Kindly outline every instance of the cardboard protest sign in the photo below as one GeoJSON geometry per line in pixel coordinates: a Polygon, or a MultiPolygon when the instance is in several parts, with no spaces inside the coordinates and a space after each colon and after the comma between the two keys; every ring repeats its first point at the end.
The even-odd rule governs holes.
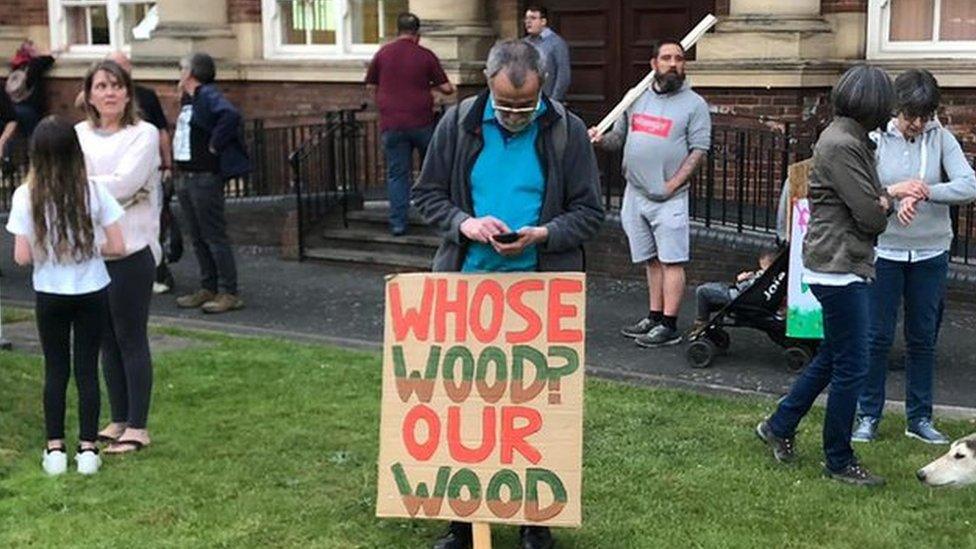
{"type": "Polygon", "coordinates": [[[419,274],[394,275],[387,279],[377,506],[377,516],[449,519],[477,522],[579,526],[581,521],[582,412],[584,379],[585,275],[578,273],[522,273],[477,275],[419,274]]]}
{"type": "Polygon", "coordinates": [[[813,294],[808,285],[802,282],[803,264],[802,260],[803,242],[808,227],[810,210],[807,199],[794,200],[791,217],[792,221],[790,243],[790,253],[787,302],[788,307],[786,335],[795,338],[819,339],[823,337],[823,331],[822,310],[819,302],[813,294]]]}

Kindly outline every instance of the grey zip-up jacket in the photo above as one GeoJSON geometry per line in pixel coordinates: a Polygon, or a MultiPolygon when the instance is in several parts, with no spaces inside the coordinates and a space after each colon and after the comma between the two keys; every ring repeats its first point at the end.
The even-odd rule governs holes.
{"type": "Polygon", "coordinates": [[[822,133],[814,149],[812,171],[810,175],[808,197],[811,209],[808,231],[803,241],[803,264],[808,269],[823,273],[854,274],[866,279],[874,279],[874,249],[877,238],[888,226],[888,215],[894,211],[891,207],[885,212],[878,201],[881,196],[888,197],[889,205],[893,202],[879,182],[872,142],[861,124],[850,118],[837,116],[822,133]]]}
{"type": "MultiPolygon", "coordinates": [[[[580,271],[584,269],[583,242],[597,234],[604,218],[604,211],[600,199],[599,174],[595,157],[584,123],[559,103],[543,96],[547,109],[537,120],[540,127],[535,147],[542,161],[545,183],[540,223],[548,229],[548,240],[538,246],[538,271],[580,271]],[[557,158],[557,149],[562,151],[561,158],[557,158]]],[[[483,146],[482,121],[489,94],[487,89],[476,96],[468,98],[448,110],[437,125],[427,151],[420,176],[412,191],[413,202],[427,221],[442,233],[443,239],[433,261],[432,271],[460,271],[469,241],[461,234],[460,225],[474,214],[470,183],[471,171],[483,146]],[[464,118],[459,119],[459,112],[465,112],[464,118]]]]}
{"type": "Polygon", "coordinates": [[[976,176],[954,135],[936,119],[927,124],[921,135],[911,140],[906,140],[892,120],[884,131],[872,132],[871,137],[877,146],[875,153],[880,184],[886,187],[909,179],[922,179],[930,188],[930,196],[927,201],[915,203],[917,214],[910,225],[904,226],[894,216],[889,220],[886,231],[878,238],[878,247],[891,250],[920,251],[949,250],[953,236],[950,215],[950,206],[969,203],[976,199],[976,176]]]}

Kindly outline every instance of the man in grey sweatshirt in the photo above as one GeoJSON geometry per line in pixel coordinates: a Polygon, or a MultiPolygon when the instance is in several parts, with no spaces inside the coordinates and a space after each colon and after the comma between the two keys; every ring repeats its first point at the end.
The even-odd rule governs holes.
{"type": "Polygon", "coordinates": [[[590,139],[608,149],[623,149],[623,168],[626,184],[621,214],[621,222],[628,238],[632,261],[645,264],[649,290],[649,314],[620,332],[643,347],[656,347],[681,342],[681,336],[677,329],[677,318],[685,287],[684,265],[690,258],[690,241],[687,182],[705,156],[711,145],[711,121],[707,103],[685,83],[685,61],[683,48],[676,41],[662,41],[654,48],[650,66],[656,71],[653,83],[617,121],[609,133],[601,138],[595,128],[590,129],[590,139]]]}

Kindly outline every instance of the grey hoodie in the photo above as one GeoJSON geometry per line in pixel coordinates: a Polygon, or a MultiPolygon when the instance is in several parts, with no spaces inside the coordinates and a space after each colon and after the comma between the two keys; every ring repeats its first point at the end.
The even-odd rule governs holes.
{"type": "MultiPolygon", "coordinates": [[[[672,197],[666,193],[665,183],[676,173],[691,150],[698,149],[708,152],[711,142],[711,119],[706,101],[691,89],[686,81],[679,90],[668,94],[659,94],[650,89],[646,90],[615,124],[602,141],[603,147],[609,149],[617,149],[624,146],[622,167],[627,183],[653,201],[663,201],[672,197]]],[[[678,190],[677,194],[687,193],[687,185],[678,190]]]]}
{"type": "Polygon", "coordinates": [[[890,216],[886,231],[878,238],[878,248],[896,250],[948,250],[953,238],[949,206],[968,203],[976,199],[976,174],[966,158],[956,138],[935,119],[927,124],[921,135],[912,140],[906,140],[898,129],[894,120],[890,121],[885,130],[872,132],[870,137],[877,145],[876,151],[877,169],[880,182],[885,187],[910,179],[921,179],[930,186],[930,197],[928,201],[917,203],[917,216],[909,226],[904,226],[897,220],[897,216],[890,216]]]}

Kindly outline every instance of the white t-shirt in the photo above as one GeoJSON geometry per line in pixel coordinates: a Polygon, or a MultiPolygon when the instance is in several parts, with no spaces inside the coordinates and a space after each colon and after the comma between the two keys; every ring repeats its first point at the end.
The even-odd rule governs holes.
{"type": "Polygon", "coordinates": [[[33,278],[33,289],[38,292],[65,295],[77,295],[95,292],[104,288],[111,282],[103,259],[100,254],[100,245],[105,242],[104,228],[118,221],[124,215],[124,210],[103,185],[89,181],[89,209],[95,234],[95,256],[78,264],[67,258],[60,263],[54,261],[53,249],[48,243],[46,256],[40,258],[37,252],[38,246],[34,236],[34,223],[31,207],[29,186],[25,184],[18,187],[14,193],[6,230],[13,234],[27,237],[34,251],[33,278]]]}

